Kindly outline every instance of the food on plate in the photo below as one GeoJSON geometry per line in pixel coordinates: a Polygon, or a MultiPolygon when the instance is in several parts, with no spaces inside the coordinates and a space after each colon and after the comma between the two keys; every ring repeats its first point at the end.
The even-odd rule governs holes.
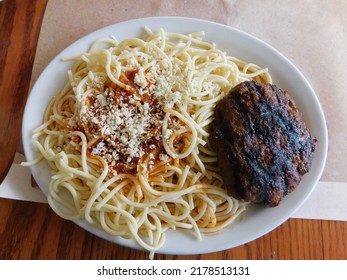
{"type": "Polygon", "coordinates": [[[211,124],[214,119],[214,107],[238,84],[252,79],[260,83],[272,83],[268,70],[228,55],[213,44],[202,40],[200,32],[187,35],[162,31],[153,32],[146,27],[146,38],[131,38],[120,41],[113,39],[101,39],[95,42],[88,51],[70,58],[75,63],[67,74],[68,81],[65,87],[53,97],[46,110],[42,125],[33,131],[33,141],[39,153],[50,165],[52,172],[48,195],[48,201],[53,210],[64,219],[82,220],[101,229],[110,235],[132,239],[152,254],[164,244],[167,230],[191,230],[199,240],[202,234],[215,234],[232,223],[247,208],[247,202],[230,197],[225,190],[216,155],[209,143],[211,124]]]}
{"type": "Polygon", "coordinates": [[[272,84],[262,84],[252,81],[247,81],[241,83],[231,90],[230,94],[218,103],[215,110],[216,114],[213,131],[210,137],[210,141],[216,152],[224,180],[224,184],[230,194],[236,198],[273,207],[279,205],[285,196],[296,188],[304,174],[309,172],[313,158],[316,140],[306,126],[294,102],[287,92],[272,84]]]}

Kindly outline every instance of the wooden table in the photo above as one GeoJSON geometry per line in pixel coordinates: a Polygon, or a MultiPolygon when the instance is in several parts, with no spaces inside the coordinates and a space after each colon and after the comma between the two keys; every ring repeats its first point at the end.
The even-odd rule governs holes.
{"type": "MultiPolygon", "coordinates": [[[[148,259],[147,253],[126,248],[101,239],[87,232],[69,221],[63,220],[52,211],[47,204],[18,201],[6,199],[0,199],[0,259],[148,259]]],[[[220,252],[200,255],[175,256],[157,254],[155,259],[316,259],[347,259],[347,222],[295,219],[290,219],[279,227],[268,234],[254,241],[239,247],[220,252]]],[[[5,0],[0,6],[0,52],[0,84],[5,85],[0,94],[16,94],[20,98],[26,98],[28,92],[20,92],[24,89],[28,90],[38,35],[47,0],[5,0]],[[23,81],[20,88],[11,75],[18,72],[20,76],[17,80],[23,81]],[[10,65],[3,65],[7,59],[17,62],[10,65]],[[16,58],[16,54],[23,54],[20,59],[16,58]],[[9,39],[11,44],[6,44],[9,39]]],[[[16,140],[10,145],[18,145],[16,140]]]]}

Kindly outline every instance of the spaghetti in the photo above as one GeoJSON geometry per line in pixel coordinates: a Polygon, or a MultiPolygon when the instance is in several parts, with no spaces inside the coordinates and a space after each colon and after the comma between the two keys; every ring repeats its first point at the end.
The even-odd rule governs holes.
{"type": "Polygon", "coordinates": [[[151,252],[150,257],[165,243],[165,232],[170,229],[191,229],[199,240],[202,234],[215,234],[233,222],[246,208],[246,204],[227,195],[218,168],[215,154],[207,141],[216,103],[228,94],[231,88],[243,81],[253,79],[259,82],[271,82],[271,78],[266,69],[230,56],[200,38],[202,32],[186,35],[161,31],[153,32],[146,27],[146,39],[131,38],[118,42],[113,39],[105,39],[95,42],[89,51],[72,58],[76,62],[68,74],[69,80],[64,89],[52,99],[45,112],[43,124],[33,131],[34,142],[42,157],[47,160],[53,172],[49,188],[48,201],[53,210],[62,218],[71,220],[82,219],[112,235],[133,239],[143,248],[151,252]]]}

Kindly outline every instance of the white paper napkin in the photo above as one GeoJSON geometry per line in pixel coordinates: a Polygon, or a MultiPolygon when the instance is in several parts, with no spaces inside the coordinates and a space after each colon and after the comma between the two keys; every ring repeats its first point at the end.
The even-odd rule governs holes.
{"type": "Polygon", "coordinates": [[[291,218],[315,219],[328,220],[347,221],[347,183],[335,182],[319,182],[315,189],[311,195],[301,208],[298,209],[291,218]]]}
{"type": "Polygon", "coordinates": [[[47,199],[38,187],[31,186],[31,177],[30,168],[22,166],[19,163],[25,160],[24,156],[18,153],[15,156],[13,163],[4,181],[0,186],[0,197],[13,199],[20,200],[36,202],[47,203],[47,199]]]}
{"type": "MultiPolygon", "coordinates": [[[[315,219],[328,220],[347,221],[347,183],[331,182],[319,182],[314,191],[301,208],[296,211],[292,216],[292,218],[315,219]]],[[[0,186],[0,197],[34,202],[47,203],[47,199],[43,194],[38,187],[31,187],[31,176],[29,168],[21,166],[20,162],[24,161],[24,156],[17,153],[13,164],[6,178],[0,186]]]]}

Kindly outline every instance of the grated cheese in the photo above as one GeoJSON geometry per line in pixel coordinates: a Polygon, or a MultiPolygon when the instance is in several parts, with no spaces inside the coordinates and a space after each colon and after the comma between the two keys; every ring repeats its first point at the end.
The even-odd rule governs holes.
{"type": "MultiPolygon", "coordinates": [[[[91,154],[103,157],[112,168],[120,164],[135,164],[144,156],[150,155],[149,167],[154,164],[154,160],[168,161],[169,157],[163,148],[161,142],[170,138],[173,130],[169,128],[165,130],[165,135],[162,135],[162,126],[166,108],[171,108],[182,105],[183,95],[179,84],[185,80],[188,69],[174,68],[175,76],[169,75],[169,68],[170,62],[166,59],[162,59],[160,63],[154,63],[145,70],[141,65],[141,61],[147,58],[136,59],[125,49],[119,56],[129,57],[126,67],[127,71],[121,74],[125,76],[125,89],[118,87],[103,76],[101,77],[90,72],[88,74],[89,79],[88,84],[90,89],[87,95],[81,101],[79,116],[79,124],[83,127],[88,139],[99,139],[90,149],[91,154]],[[155,159],[151,151],[162,149],[155,159]]],[[[179,127],[178,123],[173,120],[171,126],[179,127]]]]}

